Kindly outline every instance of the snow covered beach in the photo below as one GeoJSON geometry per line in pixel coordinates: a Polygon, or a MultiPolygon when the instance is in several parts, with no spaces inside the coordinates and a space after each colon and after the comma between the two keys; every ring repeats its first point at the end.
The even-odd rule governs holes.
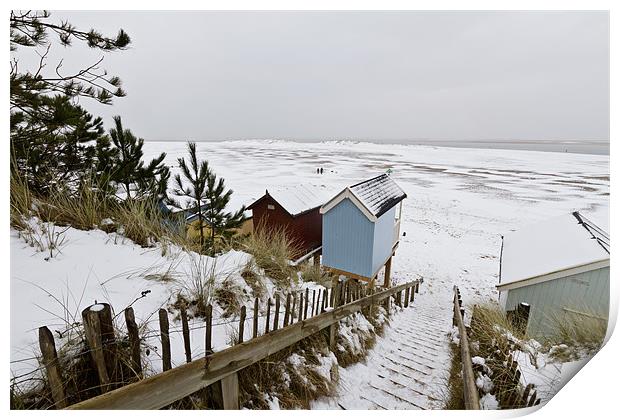
{"type": "MultiPolygon", "coordinates": [[[[340,186],[358,181],[391,169],[393,177],[406,192],[401,230],[405,233],[393,263],[393,278],[396,283],[423,276],[425,292],[440,304],[450,303],[452,286],[458,283],[466,304],[496,298],[500,234],[531,223],[574,210],[589,210],[609,204],[609,156],[498,150],[463,149],[362,143],[300,143],[277,141],[239,141],[198,144],[199,152],[234,191],[233,200],[236,205],[248,204],[273,186],[293,186],[305,183],[340,186]],[[318,167],[324,167],[323,175],[315,173],[318,167]]],[[[53,297],[63,296],[67,307],[77,314],[86,304],[106,300],[116,308],[123,308],[147,290],[152,291],[134,304],[137,316],[145,317],[166,302],[175,289],[173,284],[160,281],[157,276],[171,266],[179,273],[190,271],[190,264],[162,255],[160,248],[144,249],[100,231],[86,232],[71,230],[66,232],[66,242],[58,257],[47,260],[45,253],[37,253],[12,231],[11,250],[11,371],[17,376],[27,373],[34,366],[31,358],[36,352],[36,328],[42,325],[53,327],[62,307],[53,297]]],[[[147,158],[164,151],[174,173],[176,158],[185,154],[185,143],[146,142],[147,158]]],[[[246,263],[243,253],[233,253],[219,263],[223,273],[246,263]]],[[[174,364],[183,362],[182,345],[172,345],[174,364]]],[[[227,331],[223,328],[215,339],[216,346],[227,345],[227,331]]],[[[195,342],[201,343],[199,330],[195,342]]],[[[178,332],[171,337],[181,338],[178,332]]]]}

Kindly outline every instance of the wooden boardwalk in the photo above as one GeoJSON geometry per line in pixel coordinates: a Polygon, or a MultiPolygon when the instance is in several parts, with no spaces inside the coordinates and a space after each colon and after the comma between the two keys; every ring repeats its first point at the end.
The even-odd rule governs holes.
{"type": "MultiPolygon", "coordinates": [[[[366,361],[340,370],[337,406],[342,409],[428,409],[441,408],[446,395],[448,371],[450,367],[449,336],[451,330],[452,311],[451,296],[431,294],[422,286],[412,305],[394,314],[383,336],[379,338],[376,345],[369,353],[366,361]]],[[[333,403],[327,404],[335,408],[333,403]]]]}

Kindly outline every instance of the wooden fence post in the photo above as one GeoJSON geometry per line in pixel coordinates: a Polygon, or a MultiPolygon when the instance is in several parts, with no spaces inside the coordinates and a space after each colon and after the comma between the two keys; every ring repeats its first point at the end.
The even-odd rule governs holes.
{"type": "Polygon", "coordinates": [[[244,329],[246,317],[246,306],[242,306],[240,310],[239,326],[239,330],[238,343],[243,343],[244,339],[244,329]]]}
{"type": "Polygon", "coordinates": [[[209,355],[213,353],[212,344],[212,305],[210,304],[206,306],[205,313],[206,328],[205,339],[205,355],[209,355]]]}
{"type": "Polygon", "coordinates": [[[280,296],[278,293],[276,296],[275,305],[274,318],[273,331],[277,330],[279,326],[279,321],[280,301],[280,296]]]}
{"type": "Polygon", "coordinates": [[[168,318],[167,309],[161,308],[158,313],[159,315],[159,323],[161,336],[162,348],[162,357],[163,371],[171,370],[171,353],[170,349],[169,328],[169,322],[168,318]]]}
{"type": "Polygon", "coordinates": [[[51,390],[53,400],[57,409],[65,408],[67,405],[64,388],[61,376],[55,343],[52,332],[45,326],[39,328],[39,343],[51,390]]]}
{"type": "Polygon", "coordinates": [[[287,292],[287,296],[285,306],[285,311],[283,323],[283,327],[284,327],[288,326],[289,322],[290,314],[291,294],[287,292]]]}
{"type": "Polygon", "coordinates": [[[328,300],[328,289],[326,288],[324,289],[323,290],[323,296],[322,300],[321,313],[325,312],[325,308],[328,300]]]}
{"type": "Polygon", "coordinates": [[[322,300],[322,289],[319,289],[319,291],[317,295],[316,306],[315,308],[314,306],[313,316],[315,316],[319,314],[320,312],[320,308],[322,300]]]}
{"type": "Polygon", "coordinates": [[[293,298],[291,310],[290,315],[290,324],[293,324],[294,322],[296,309],[297,299],[297,295],[294,291],[292,294],[293,298]]]}
{"type": "Polygon", "coordinates": [[[391,273],[392,257],[390,257],[386,263],[385,265],[384,278],[384,287],[388,288],[391,287],[391,273]]]}
{"type": "Polygon", "coordinates": [[[304,304],[303,291],[300,292],[299,303],[299,315],[298,322],[301,322],[303,319],[303,312],[304,304]]]}
{"type": "Polygon", "coordinates": [[[225,410],[239,410],[239,391],[238,376],[237,372],[235,372],[221,379],[221,383],[223,406],[225,410]]]}
{"type": "Polygon", "coordinates": [[[271,302],[271,298],[268,298],[267,303],[266,324],[265,322],[265,334],[268,334],[270,330],[270,312],[271,302]]]}
{"type": "Polygon", "coordinates": [[[191,349],[190,334],[188,322],[187,312],[184,304],[180,307],[180,312],[182,324],[182,331],[184,343],[184,347],[186,358],[186,362],[188,363],[192,361],[191,349]]]}
{"type": "Polygon", "coordinates": [[[96,303],[85,308],[82,312],[83,325],[88,344],[91,349],[97,351],[90,354],[96,356],[102,360],[106,373],[104,376],[108,378],[107,384],[111,378],[115,378],[117,362],[116,356],[116,342],[112,314],[112,307],[106,303],[96,303]],[[97,340],[98,345],[88,342],[90,333],[94,331],[90,323],[96,323],[97,333],[97,337],[91,336],[91,340],[97,340]]]}
{"type": "MultiPolygon", "coordinates": [[[[328,341],[329,349],[333,351],[336,349],[337,342],[338,328],[338,323],[335,323],[329,326],[329,336],[328,341]]],[[[339,296],[341,286],[339,281],[332,290],[332,294],[339,296]]],[[[334,311],[339,305],[339,297],[334,298],[334,311]]]]}
{"type": "Polygon", "coordinates": [[[258,334],[258,327],[259,307],[259,299],[255,297],[253,312],[254,312],[253,323],[253,338],[256,338],[258,334]]]}
{"type": "Polygon", "coordinates": [[[310,315],[311,317],[313,316],[315,311],[316,311],[316,289],[313,289],[312,298],[312,306],[310,311],[310,315]]]}
{"type": "Polygon", "coordinates": [[[407,308],[409,305],[410,292],[410,288],[406,288],[405,291],[404,307],[407,308]]]}
{"type": "Polygon", "coordinates": [[[309,290],[307,287],[305,291],[304,310],[304,315],[303,320],[307,319],[308,308],[309,302],[309,290]]]}
{"type": "Polygon", "coordinates": [[[135,320],[134,312],[132,307],[127,307],[124,312],[130,345],[131,353],[131,366],[137,377],[141,377],[142,373],[141,359],[140,342],[139,333],[137,324],[135,320]]]}

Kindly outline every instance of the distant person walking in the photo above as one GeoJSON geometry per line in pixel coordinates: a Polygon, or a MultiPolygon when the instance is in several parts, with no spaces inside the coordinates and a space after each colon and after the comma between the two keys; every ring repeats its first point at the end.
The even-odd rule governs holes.
{"type": "Polygon", "coordinates": [[[320,174],[323,174],[323,169],[321,166],[320,170],[320,174]]]}

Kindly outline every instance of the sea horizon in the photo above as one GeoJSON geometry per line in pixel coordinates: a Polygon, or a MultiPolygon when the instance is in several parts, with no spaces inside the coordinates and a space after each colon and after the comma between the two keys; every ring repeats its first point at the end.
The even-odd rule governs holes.
{"type": "MultiPolygon", "coordinates": [[[[552,152],[560,152],[580,154],[603,155],[610,155],[610,141],[598,140],[495,140],[491,139],[469,140],[430,140],[426,139],[410,140],[378,139],[302,139],[280,138],[242,138],[237,139],[211,139],[205,140],[189,139],[198,143],[228,142],[241,141],[280,141],[300,143],[335,143],[340,142],[386,144],[411,145],[438,147],[485,149],[516,150],[552,152]]],[[[146,139],[150,142],[185,142],[189,140],[171,139],[146,139]]]]}

